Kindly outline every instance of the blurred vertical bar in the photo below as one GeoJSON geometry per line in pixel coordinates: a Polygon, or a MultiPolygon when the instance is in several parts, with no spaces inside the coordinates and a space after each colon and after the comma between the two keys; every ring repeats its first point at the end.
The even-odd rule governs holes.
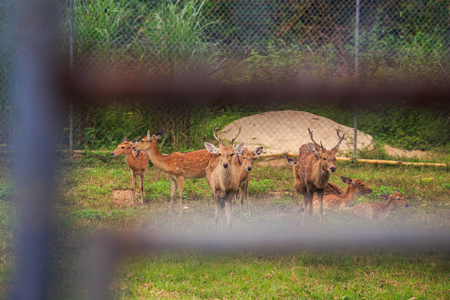
{"type": "MultiPolygon", "coordinates": [[[[359,37],[360,15],[360,0],[356,0],[356,4],[355,27],[355,75],[354,73],[355,79],[355,85],[357,86],[359,82],[359,37]]],[[[354,111],[354,140],[353,155],[353,159],[356,160],[357,158],[357,116],[358,118],[357,109],[357,105],[355,102],[354,111]]]]}
{"type": "Polygon", "coordinates": [[[17,75],[17,81],[14,86],[17,90],[16,97],[18,120],[18,137],[14,149],[15,182],[17,189],[16,201],[18,202],[18,210],[17,278],[12,295],[12,299],[48,299],[48,287],[50,274],[52,207],[52,200],[55,188],[56,148],[56,131],[60,111],[56,108],[60,98],[57,82],[59,73],[57,68],[60,64],[58,46],[58,0],[23,0],[14,2],[12,11],[13,35],[17,53],[15,64],[15,71],[17,75]]]}
{"type": "MultiPolygon", "coordinates": [[[[70,58],[70,70],[71,76],[73,72],[74,62],[73,46],[74,40],[74,11],[73,0],[69,0],[69,7],[70,21],[69,19],[70,27],[70,35],[69,39],[70,47],[70,54],[69,52],[70,58]]],[[[74,153],[73,142],[73,101],[74,100],[70,99],[69,118],[69,152],[72,157],[74,153]]]]}

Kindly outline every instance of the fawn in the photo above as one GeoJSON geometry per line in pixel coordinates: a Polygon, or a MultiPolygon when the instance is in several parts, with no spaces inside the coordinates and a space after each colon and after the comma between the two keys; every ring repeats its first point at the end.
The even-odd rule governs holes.
{"type": "Polygon", "coordinates": [[[370,220],[388,216],[390,212],[394,210],[398,207],[407,207],[409,206],[404,197],[400,191],[398,191],[390,195],[383,195],[382,198],[388,201],[385,203],[361,203],[356,205],[352,207],[351,212],[351,216],[361,219],[368,219],[370,220]]]}
{"type": "MultiPolygon", "coordinates": [[[[323,200],[323,210],[326,212],[336,211],[337,210],[348,209],[355,199],[357,195],[364,195],[369,194],[373,191],[359,179],[352,179],[344,176],[340,176],[342,181],[348,185],[347,189],[340,194],[330,194],[324,195],[323,200]]],[[[314,208],[318,208],[319,204],[318,198],[315,195],[313,199],[313,204],[314,208]]]]}
{"type": "MultiPolygon", "coordinates": [[[[252,169],[253,165],[253,161],[255,157],[260,155],[263,151],[263,147],[257,147],[254,151],[250,151],[245,147],[242,154],[242,170],[240,173],[240,178],[239,189],[236,198],[239,196],[241,205],[241,211],[243,211],[244,195],[247,200],[246,209],[247,207],[247,212],[250,217],[250,212],[248,204],[248,193],[249,173],[252,169]]],[[[239,164],[239,160],[235,160],[238,162],[239,164]]]]}
{"type": "Polygon", "coordinates": [[[132,179],[132,193],[131,200],[134,205],[135,199],[135,192],[137,184],[136,179],[137,175],[139,175],[140,181],[141,203],[144,203],[144,189],[143,185],[146,168],[149,161],[149,157],[147,153],[143,153],[135,151],[134,152],[132,148],[135,141],[130,142],[125,139],[111,154],[113,156],[124,156],[127,164],[131,171],[132,179]]]}

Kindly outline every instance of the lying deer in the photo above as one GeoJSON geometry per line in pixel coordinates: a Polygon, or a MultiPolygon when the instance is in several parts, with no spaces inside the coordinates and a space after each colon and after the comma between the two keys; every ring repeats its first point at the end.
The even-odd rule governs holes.
{"type": "Polygon", "coordinates": [[[213,144],[205,142],[204,144],[207,150],[212,154],[218,155],[218,157],[212,159],[206,169],[206,177],[212,193],[215,206],[215,230],[223,231],[223,210],[225,210],[225,215],[227,227],[230,232],[232,228],[231,222],[233,202],[240,187],[240,176],[243,169],[242,165],[238,161],[239,157],[242,153],[246,143],[241,143],[233,147],[233,142],[237,136],[233,139],[231,144],[225,147],[222,142],[216,134],[214,126],[213,134],[219,145],[218,149],[213,144]]]}
{"type": "Polygon", "coordinates": [[[113,156],[124,156],[127,164],[131,171],[132,179],[132,193],[131,200],[134,205],[135,199],[135,191],[137,187],[136,178],[138,174],[140,177],[140,185],[141,199],[141,203],[144,203],[144,189],[143,185],[146,168],[149,161],[149,157],[147,153],[142,153],[134,151],[132,149],[134,142],[130,142],[125,139],[111,154],[113,156]]]}
{"type": "Polygon", "coordinates": [[[311,139],[313,143],[309,143],[301,146],[299,151],[299,155],[298,159],[295,159],[287,157],[288,163],[295,166],[295,181],[294,190],[298,193],[302,193],[304,197],[304,206],[305,211],[304,226],[306,226],[310,224],[313,213],[313,205],[312,205],[314,193],[317,193],[319,203],[320,219],[321,223],[323,220],[323,201],[324,191],[329,179],[330,175],[336,171],[336,154],[345,135],[341,136],[337,133],[339,141],[331,150],[326,150],[321,143],[320,145],[314,141],[312,131],[308,128],[311,139]]]}
{"type": "MultiPolygon", "coordinates": [[[[349,208],[354,201],[357,195],[364,195],[369,194],[373,191],[359,179],[352,179],[344,176],[340,176],[342,181],[348,185],[347,189],[340,194],[332,194],[324,195],[323,200],[323,212],[330,212],[349,208]]],[[[314,196],[313,201],[314,210],[319,208],[319,201],[317,197],[318,196],[314,196]]]]}
{"type": "Polygon", "coordinates": [[[179,216],[182,216],[182,196],[184,181],[191,178],[202,178],[206,177],[206,168],[212,158],[217,157],[217,154],[212,154],[205,149],[183,153],[175,152],[169,155],[162,155],[159,150],[157,144],[157,139],[163,138],[164,130],[161,130],[154,135],[151,135],[149,130],[147,136],[134,146],[134,149],[147,152],[153,164],[167,174],[171,181],[171,192],[169,208],[169,213],[173,213],[173,201],[176,191],[178,191],[179,205],[179,216]]]}
{"type": "MultiPolygon", "coordinates": [[[[242,156],[242,170],[240,173],[240,178],[239,189],[236,198],[239,196],[241,205],[241,211],[243,212],[244,195],[247,200],[247,212],[250,216],[250,213],[248,203],[248,191],[249,173],[252,169],[253,163],[254,158],[262,153],[264,147],[257,147],[254,151],[250,151],[246,148],[244,148],[242,156]]],[[[238,163],[240,161],[236,160],[238,163]]]]}
{"type": "Polygon", "coordinates": [[[409,206],[404,197],[399,191],[390,195],[382,195],[383,199],[387,200],[387,203],[361,203],[356,205],[352,207],[351,212],[351,216],[361,219],[368,219],[370,220],[388,216],[390,212],[394,210],[398,207],[407,207],[409,206]]]}

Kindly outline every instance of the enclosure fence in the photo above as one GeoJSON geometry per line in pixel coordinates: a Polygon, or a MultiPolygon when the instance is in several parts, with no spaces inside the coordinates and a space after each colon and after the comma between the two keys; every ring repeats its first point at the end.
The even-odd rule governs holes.
{"type": "MultiPolygon", "coordinates": [[[[59,44],[67,58],[64,63],[68,69],[87,70],[96,75],[118,73],[138,79],[150,78],[173,79],[199,77],[230,85],[254,82],[285,82],[300,79],[326,81],[332,83],[368,84],[375,82],[405,81],[411,83],[448,83],[449,69],[450,11],[445,1],[342,1],[338,2],[294,0],[288,1],[247,0],[217,1],[180,1],[106,0],[92,1],[69,0],[60,2],[62,18],[59,44]],[[114,67],[108,66],[108,62],[115,62],[114,67]]],[[[264,122],[268,127],[251,128],[253,119],[240,120],[243,136],[249,136],[256,131],[265,136],[281,136],[298,144],[305,141],[298,137],[298,129],[284,124],[294,124],[302,127],[305,133],[311,123],[300,110],[325,118],[323,125],[314,130],[320,136],[334,136],[337,129],[347,132],[346,154],[352,155],[354,141],[360,156],[368,158],[383,158],[383,151],[368,151],[367,144],[358,143],[356,133],[369,135],[375,142],[409,150],[427,150],[448,151],[450,139],[449,110],[447,103],[430,98],[429,104],[418,108],[397,101],[366,106],[362,103],[353,106],[333,104],[322,105],[312,101],[299,103],[292,101],[282,105],[269,99],[268,103],[248,105],[244,100],[237,104],[235,99],[224,99],[204,106],[191,102],[174,104],[160,99],[150,106],[142,102],[124,103],[107,102],[85,105],[77,101],[66,107],[65,116],[59,125],[58,150],[111,150],[125,137],[132,138],[144,135],[147,131],[167,130],[164,145],[166,151],[198,149],[203,146],[203,142],[212,139],[211,132],[214,123],[222,128],[245,117],[276,111],[272,116],[277,120],[264,122]],[[285,125],[272,126],[278,120],[285,125]]],[[[17,139],[15,104],[11,100],[16,92],[11,62],[17,54],[10,41],[15,39],[3,33],[0,64],[2,69],[0,83],[0,146],[10,151],[11,141],[17,139]]],[[[13,2],[3,0],[0,5],[1,27],[3,32],[8,21],[7,6],[13,2]]],[[[274,151],[298,151],[294,147],[265,145],[274,151]]]]}
{"type": "MultiPolygon", "coordinates": [[[[121,81],[114,81],[117,77],[111,76],[106,79],[91,78],[89,73],[75,73],[68,77],[64,86],[59,80],[60,63],[56,40],[57,34],[55,1],[41,0],[19,2],[14,17],[20,20],[14,31],[21,60],[13,66],[18,71],[15,78],[18,87],[15,94],[19,132],[16,143],[17,149],[11,157],[15,159],[17,176],[16,182],[19,187],[18,201],[20,205],[20,221],[17,253],[18,259],[18,275],[15,285],[13,299],[45,299],[48,295],[47,287],[51,277],[51,240],[50,235],[53,216],[51,206],[55,186],[56,158],[54,145],[60,134],[58,126],[61,115],[58,107],[72,97],[90,111],[89,102],[84,98],[108,98],[112,96],[149,98],[145,103],[152,108],[155,98],[172,98],[170,105],[180,106],[181,100],[179,96],[187,93],[190,99],[199,96],[220,99],[227,96],[252,101],[272,95],[296,98],[295,91],[303,93],[301,98],[308,97],[322,105],[329,104],[321,98],[344,99],[343,105],[352,104],[363,98],[373,102],[378,97],[412,99],[419,104],[431,97],[441,101],[448,95],[448,87],[439,88],[434,92],[423,85],[410,92],[398,86],[384,90],[380,88],[372,90],[350,87],[334,88],[330,85],[312,85],[313,90],[307,88],[308,83],[297,82],[303,89],[291,85],[255,86],[248,84],[238,87],[221,84],[216,86],[202,82],[201,89],[194,80],[179,84],[173,80],[165,87],[162,82],[137,81],[132,77],[122,76],[121,81]]],[[[128,235],[97,240],[98,244],[92,246],[97,265],[92,269],[93,283],[92,299],[108,298],[107,284],[109,272],[114,262],[130,248],[147,251],[157,248],[178,249],[182,247],[197,247],[208,250],[210,238],[185,239],[178,237],[153,235],[149,237],[128,235]]],[[[237,236],[234,250],[250,247],[264,247],[279,242],[287,247],[300,247],[306,244],[319,247],[330,247],[328,236],[307,236],[301,240],[294,240],[287,234],[284,239],[277,236],[254,236],[250,239],[242,239],[237,236]]],[[[393,235],[380,241],[384,245],[395,240],[394,246],[440,247],[447,252],[449,248],[448,232],[438,235],[422,235],[421,243],[410,243],[419,236],[393,235]]],[[[227,239],[211,246],[223,250],[227,239]]],[[[376,239],[371,239],[369,246],[378,245],[376,239]]],[[[87,6],[102,2],[81,2],[87,6]]],[[[356,241],[359,246],[368,240],[356,241]]],[[[111,113],[102,109],[99,113],[111,113]]],[[[74,121],[78,116],[75,108],[74,121]]],[[[96,113],[88,120],[97,118],[96,113]]],[[[108,9],[100,12],[108,13],[108,9]]],[[[112,4],[117,1],[106,2],[112,4]]]]}

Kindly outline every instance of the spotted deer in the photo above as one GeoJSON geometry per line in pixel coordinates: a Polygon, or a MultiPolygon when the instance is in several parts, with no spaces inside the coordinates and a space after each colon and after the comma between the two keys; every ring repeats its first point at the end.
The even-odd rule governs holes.
{"type": "Polygon", "coordinates": [[[149,157],[147,153],[143,153],[135,151],[134,152],[132,148],[135,141],[130,142],[125,139],[111,154],[113,156],[124,156],[127,164],[131,171],[132,179],[132,192],[131,201],[134,205],[135,199],[135,195],[137,184],[136,178],[139,174],[140,179],[140,183],[141,203],[144,203],[144,188],[143,184],[145,175],[146,168],[149,161],[149,157]]]}
{"type": "MultiPolygon", "coordinates": [[[[351,204],[353,203],[357,195],[366,195],[371,193],[372,189],[362,182],[361,180],[348,178],[349,177],[340,176],[341,180],[348,185],[347,189],[340,194],[332,194],[324,195],[323,200],[323,212],[330,212],[345,209],[349,209],[351,204]]],[[[317,196],[313,196],[313,203],[314,211],[319,208],[319,201],[317,196]]]]}
{"type": "Polygon", "coordinates": [[[207,142],[204,143],[207,150],[212,154],[218,155],[219,156],[211,160],[206,170],[206,176],[213,198],[215,206],[215,231],[223,231],[223,210],[225,210],[225,216],[227,228],[231,232],[232,227],[231,223],[233,202],[240,187],[240,177],[241,171],[244,171],[242,165],[238,161],[239,157],[242,153],[246,143],[241,143],[235,146],[234,147],[233,143],[237,136],[232,141],[230,145],[224,146],[222,142],[216,134],[214,126],[213,135],[219,144],[218,148],[212,144],[207,142]]]}
{"type": "MultiPolygon", "coordinates": [[[[248,204],[248,193],[249,173],[253,167],[253,160],[262,153],[264,147],[258,147],[253,151],[251,151],[246,148],[244,148],[242,155],[242,170],[240,173],[240,178],[239,189],[235,199],[239,197],[241,206],[241,212],[243,212],[244,196],[247,201],[246,209],[249,216],[250,216],[250,212],[248,204]]],[[[237,163],[240,164],[238,157],[237,163]]]]}
{"type": "Polygon", "coordinates": [[[345,135],[340,136],[338,131],[337,133],[339,141],[331,150],[326,150],[322,144],[319,144],[313,140],[313,133],[308,127],[308,132],[313,143],[309,143],[301,146],[299,151],[299,155],[298,159],[295,159],[287,157],[288,163],[295,166],[295,181],[294,190],[298,193],[302,193],[304,197],[304,201],[303,206],[305,210],[305,215],[303,223],[305,227],[310,224],[313,213],[313,197],[314,193],[317,193],[319,204],[319,213],[320,222],[323,222],[323,200],[324,190],[327,184],[331,174],[335,172],[336,168],[336,154],[345,135]]]}
{"type": "Polygon", "coordinates": [[[366,203],[368,202],[358,204],[352,207],[351,212],[350,212],[353,217],[361,219],[366,219],[370,220],[377,219],[388,216],[390,212],[394,210],[398,207],[408,207],[408,204],[404,198],[403,194],[398,191],[390,195],[383,195],[382,198],[388,201],[385,203],[366,203]]]}
{"type": "Polygon", "coordinates": [[[173,201],[176,191],[178,191],[179,205],[179,216],[182,216],[182,198],[183,186],[186,179],[195,178],[202,178],[206,177],[206,168],[212,158],[217,157],[217,154],[213,154],[204,149],[183,153],[177,152],[167,155],[161,154],[157,144],[157,140],[163,137],[164,130],[161,130],[152,136],[149,130],[146,136],[138,143],[134,147],[135,150],[146,151],[154,166],[158,168],[167,174],[171,181],[171,191],[169,209],[169,213],[172,214],[173,210],[173,201]]]}

